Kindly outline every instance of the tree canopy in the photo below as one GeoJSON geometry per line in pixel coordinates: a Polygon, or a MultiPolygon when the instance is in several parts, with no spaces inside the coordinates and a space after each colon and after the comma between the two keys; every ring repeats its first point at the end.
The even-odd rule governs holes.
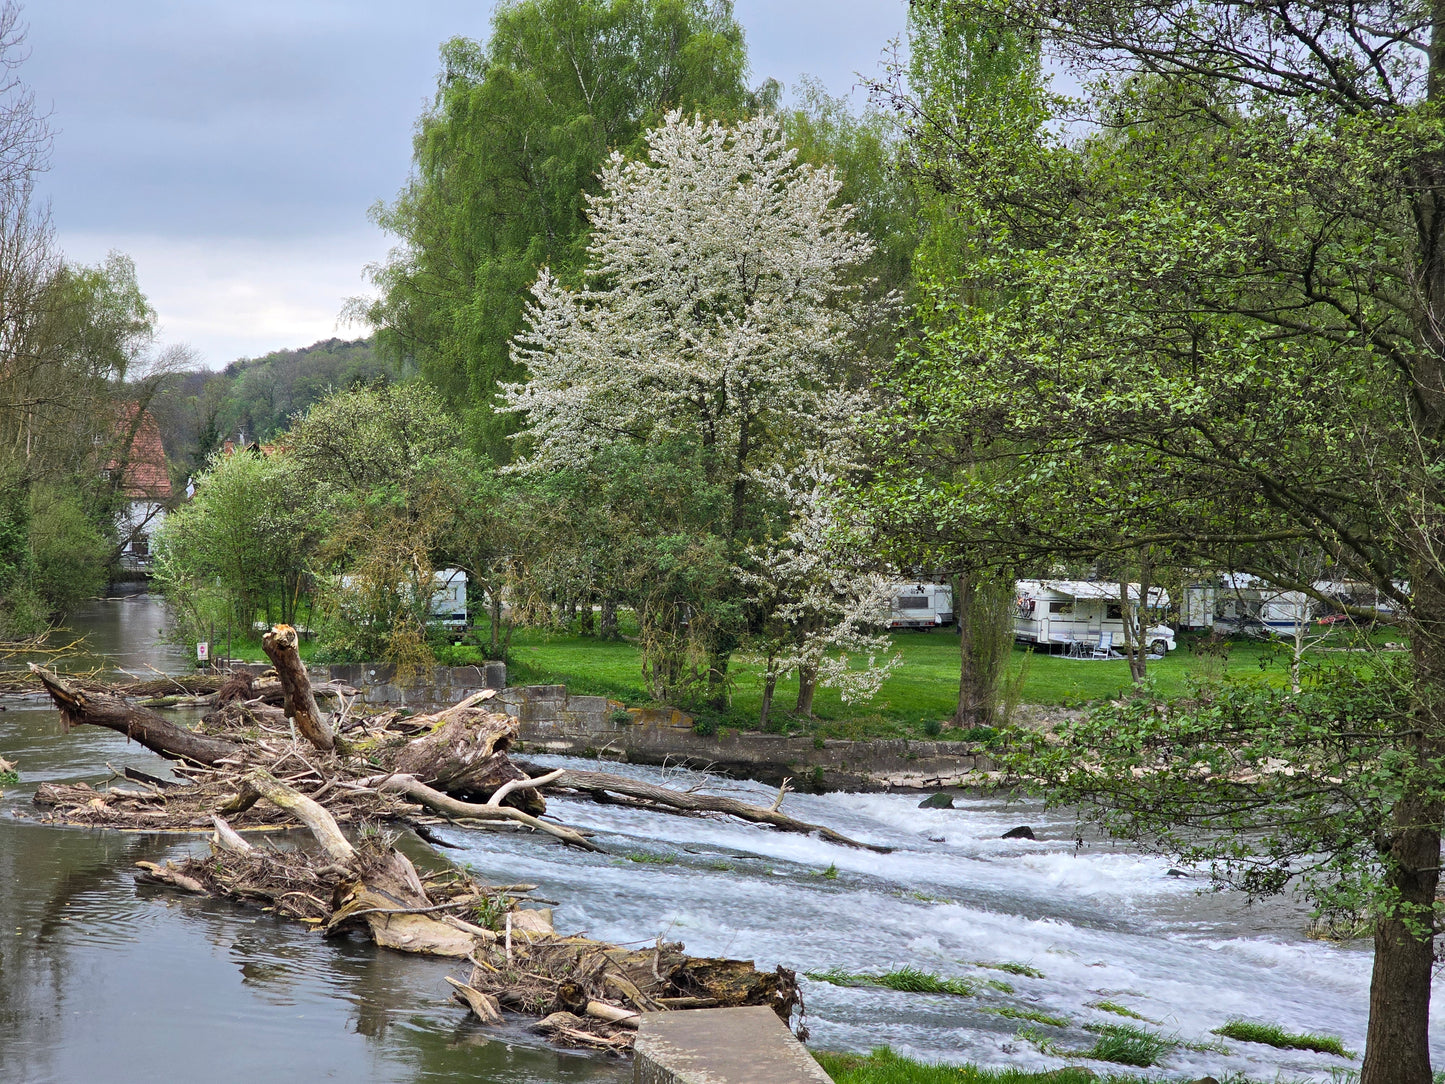
{"type": "MultiPolygon", "coordinates": [[[[1377,955],[1364,1083],[1430,1080],[1426,1025],[1442,815],[1439,772],[1445,753],[1445,568],[1440,561],[1445,420],[1441,183],[1445,176],[1445,132],[1430,90],[1445,72],[1427,9],[1383,4],[1087,3],[1067,6],[970,0],[927,5],[950,34],[1013,35],[1073,64],[1086,92],[1070,100],[1020,78],[1006,97],[983,95],[954,110],[899,96],[918,171],[971,237],[967,265],[936,274],[925,287],[925,328],[898,384],[904,410],[942,431],[968,435],[952,454],[964,468],[924,488],[903,477],[892,495],[915,494],[936,520],[1006,559],[1146,560],[1161,546],[1178,560],[1257,573],[1282,587],[1314,588],[1291,577],[1301,543],[1320,550],[1338,577],[1368,582],[1396,605],[1412,642],[1411,727],[1384,729],[1378,763],[1393,774],[1372,876],[1377,955]]],[[[1312,741],[1339,742],[1350,732],[1319,715],[1312,741]]]]}
{"type": "Polygon", "coordinates": [[[392,204],[375,208],[376,222],[400,239],[399,246],[373,276],[383,296],[364,311],[389,349],[412,359],[466,420],[476,445],[497,459],[508,455],[507,424],[491,411],[496,385],[517,377],[508,345],[520,327],[528,289],[543,265],[565,281],[582,265],[586,242],[586,195],[597,191],[597,174],[611,151],[636,151],[641,133],[672,108],[734,118],[760,101],[746,89],[747,63],[742,31],[727,0],[519,0],[497,6],[487,42],[456,38],[442,46],[442,70],[434,103],[417,124],[414,176],[392,204]]]}

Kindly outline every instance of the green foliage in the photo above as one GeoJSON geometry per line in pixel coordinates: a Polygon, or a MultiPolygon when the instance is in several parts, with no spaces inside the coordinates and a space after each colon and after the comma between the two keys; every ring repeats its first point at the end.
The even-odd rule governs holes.
{"type": "Polygon", "coordinates": [[[390,350],[415,361],[466,421],[477,446],[499,460],[509,458],[509,420],[491,412],[497,383],[517,378],[509,344],[521,325],[526,291],[544,265],[568,279],[581,264],[586,242],[586,196],[597,192],[596,175],[610,150],[635,151],[639,135],[672,107],[731,117],[758,101],[745,91],[746,57],[743,36],[729,5],[701,0],[519,0],[497,7],[486,43],[458,38],[445,42],[435,102],[420,119],[414,145],[415,176],[393,204],[374,209],[375,221],[404,242],[398,254],[374,276],[383,298],[364,310],[390,350]]]}
{"type": "Polygon", "coordinates": [[[38,486],[32,496],[29,526],[29,543],[33,565],[31,585],[51,614],[59,616],[68,612],[83,600],[100,594],[107,585],[112,548],[84,507],[79,494],[38,486]]]}
{"type": "MultiPolygon", "coordinates": [[[[950,1065],[938,1063],[923,1063],[897,1054],[886,1047],[879,1047],[867,1055],[814,1052],[814,1057],[837,1084],[1101,1084],[1099,1076],[1086,1068],[1066,1068],[1042,1073],[1011,1069],[982,1069],[972,1065],[950,1065]]],[[[1103,1078],[1102,1084],[1114,1084],[1125,1079],[1131,1084],[1146,1084],[1136,1077],[1120,1078],[1103,1078]]]]}
{"type": "Polygon", "coordinates": [[[458,448],[460,430],[435,393],[419,382],[357,388],[332,395],[314,405],[288,433],[286,458],[317,497],[329,526],[316,554],[316,569],[323,577],[321,625],[328,659],[335,661],[384,661],[396,666],[402,681],[435,665],[427,625],[438,559],[472,548],[450,543],[456,524],[488,487],[475,485],[480,466],[458,448]]]}
{"type": "Polygon", "coordinates": [[[1089,1004],[1090,1007],[1113,1014],[1143,1021],[1148,1019],[1128,1007],[1109,1000],[1103,1000],[1089,1004]]]}
{"type": "Polygon", "coordinates": [[[1310,674],[1301,695],[1259,684],[1200,688],[1194,697],[1170,702],[1146,693],[1101,708],[1004,756],[1015,768],[1025,765],[1051,803],[1074,805],[1113,834],[1145,841],[1182,860],[1207,865],[1216,879],[1258,895],[1272,894],[1297,881],[1323,912],[1351,911],[1384,903],[1383,880],[1387,861],[1376,844],[1378,830],[1402,786],[1436,794],[1443,786],[1435,766],[1422,767],[1395,752],[1397,731],[1412,726],[1411,680],[1407,662],[1381,659],[1370,669],[1321,668],[1310,674]]]}
{"type": "Polygon", "coordinates": [[[1024,977],[1035,978],[1045,978],[1044,973],[1038,969],[1028,965],[1011,961],[993,962],[975,961],[974,966],[989,969],[998,970],[1024,977]]]}
{"type": "Polygon", "coordinates": [[[1080,1053],[1083,1057],[1143,1068],[1155,1066],[1159,1059],[1177,1047],[1179,1043],[1175,1040],[1162,1037],[1133,1025],[1121,1024],[1086,1024],[1084,1028],[1099,1035],[1092,1047],[1080,1053]]]}
{"type": "Polygon", "coordinates": [[[632,862],[641,864],[664,865],[671,865],[676,863],[676,856],[664,853],[632,852],[626,855],[627,859],[632,862]]]}
{"type": "Polygon", "coordinates": [[[1037,1010],[1028,1010],[1011,1007],[989,1007],[982,1010],[987,1013],[1011,1019],[1017,1019],[1059,1028],[1066,1028],[1072,1026],[1072,1022],[1068,1018],[1051,1015],[1037,1010]]]}
{"type": "Polygon", "coordinates": [[[1346,1058],[1352,1058],[1356,1056],[1345,1049],[1340,1037],[1315,1033],[1291,1033],[1274,1024],[1252,1022],[1237,1018],[1233,1018],[1224,1025],[1213,1030],[1215,1034],[1240,1041],[1259,1043],[1279,1048],[1304,1050],[1330,1054],[1346,1058]]]}
{"type": "Polygon", "coordinates": [[[301,348],[276,351],[257,358],[240,358],[218,371],[193,367],[168,374],[150,404],[161,431],[167,454],[178,466],[181,477],[202,472],[210,455],[220,450],[224,440],[244,435],[247,442],[269,442],[286,429],[293,418],[333,392],[400,379],[405,374],[402,366],[381,356],[372,338],[353,340],[332,338],[301,348]]]}
{"type": "Polygon", "coordinates": [[[903,992],[945,994],[968,997],[974,996],[975,988],[966,981],[956,978],[945,978],[933,973],[910,967],[904,967],[879,974],[853,973],[837,968],[821,971],[810,971],[805,974],[810,979],[841,986],[878,986],[903,992]]]}
{"type": "Polygon", "coordinates": [[[237,636],[250,635],[253,621],[296,623],[311,556],[319,541],[322,523],[312,487],[285,457],[267,457],[244,453],[218,458],[198,481],[195,498],[169,515],[154,541],[154,581],[170,602],[182,638],[206,640],[212,627],[235,629],[237,636]]]}

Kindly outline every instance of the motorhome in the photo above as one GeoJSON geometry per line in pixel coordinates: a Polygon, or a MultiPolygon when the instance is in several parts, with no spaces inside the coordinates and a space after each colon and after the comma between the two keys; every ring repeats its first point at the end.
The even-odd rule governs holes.
{"type": "Polygon", "coordinates": [[[1220,574],[1212,581],[1186,585],[1181,605],[1181,625],[1189,629],[1293,637],[1298,630],[1309,626],[1317,607],[1315,600],[1303,592],[1279,588],[1254,575],[1244,573],[1220,574]]]}
{"type": "Polygon", "coordinates": [[[889,629],[925,629],[951,625],[955,620],[953,609],[952,590],[950,585],[924,581],[912,582],[899,582],[890,585],[893,593],[888,622],[889,629]]]}
{"type": "MultiPolygon", "coordinates": [[[[1126,642],[1119,583],[1115,582],[1072,580],[1018,580],[1016,584],[1014,640],[1064,651],[1072,657],[1111,658],[1126,642]]],[[[1162,655],[1176,648],[1174,629],[1164,624],[1153,624],[1146,628],[1144,641],[1151,654],[1162,655]]],[[[1151,611],[1158,612],[1169,604],[1168,592],[1158,587],[1150,587],[1146,604],[1151,611]]],[[[1127,586],[1129,602],[1139,604],[1140,584],[1131,582],[1127,586]]]]}

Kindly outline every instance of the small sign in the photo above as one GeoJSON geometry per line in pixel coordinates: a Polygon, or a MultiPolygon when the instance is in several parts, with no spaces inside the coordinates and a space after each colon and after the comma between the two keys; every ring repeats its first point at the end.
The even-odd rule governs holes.
{"type": "Polygon", "coordinates": [[[196,653],[198,662],[205,662],[209,660],[209,643],[203,641],[196,644],[196,653]]]}

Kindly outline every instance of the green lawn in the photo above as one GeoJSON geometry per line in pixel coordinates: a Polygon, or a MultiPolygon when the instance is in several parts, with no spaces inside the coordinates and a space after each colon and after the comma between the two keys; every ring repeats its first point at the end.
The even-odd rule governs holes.
{"type": "MultiPolygon", "coordinates": [[[[812,721],[789,716],[797,693],[796,678],[780,682],[770,728],[827,737],[920,737],[934,731],[953,715],[958,687],[959,645],[954,630],[892,633],[894,648],[903,658],[872,703],[845,705],[834,690],[818,689],[812,721]]],[[[508,680],[514,684],[565,684],[574,693],[605,695],[634,706],[651,703],[642,679],[638,650],[633,640],[611,641],[540,629],[518,628],[513,635],[508,680]]],[[[1020,703],[1027,705],[1071,707],[1117,697],[1131,686],[1126,660],[1077,660],[1014,647],[1010,673],[1022,676],[1020,703]]],[[[1149,661],[1150,676],[1163,695],[1176,695],[1187,691],[1191,680],[1225,678],[1283,683],[1288,680],[1285,644],[1247,640],[1233,641],[1225,657],[1199,655],[1188,637],[1166,659],[1149,661]]],[[[730,666],[731,706],[724,716],[713,720],[718,725],[746,728],[755,724],[761,704],[760,666],[738,656],[730,666]]],[[[448,666],[482,662],[486,628],[471,633],[460,647],[444,642],[437,646],[438,661],[448,666]]],[[[235,658],[265,661],[258,639],[232,645],[235,658]]],[[[1321,647],[1348,646],[1348,632],[1342,631],[1321,647]]],[[[318,645],[308,639],[301,644],[302,657],[310,661],[318,645]]],[[[636,634],[628,613],[621,616],[624,635],[636,634]]],[[[1383,643],[1389,632],[1375,632],[1371,639],[1383,643]]],[[[1324,657],[1317,647],[1309,658],[1324,657]]]]}
{"type": "MultiPolygon", "coordinates": [[[[959,643],[955,631],[941,630],[893,633],[893,642],[902,659],[872,703],[845,706],[833,690],[819,688],[814,705],[816,720],[805,726],[785,716],[797,694],[796,678],[780,683],[775,702],[784,711],[774,725],[835,737],[918,736],[928,723],[950,719],[957,697],[959,643]]],[[[632,642],[606,642],[566,633],[519,628],[513,638],[509,674],[511,683],[560,683],[579,693],[608,695],[632,705],[650,702],[642,681],[637,649],[632,642]]],[[[1118,696],[1131,686],[1126,660],[1079,660],[1027,651],[1016,645],[1011,664],[1013,675],[1023,670],[1022,704],[1069,707],[1118,696]]],[[[1149,662],[1150,674],[1162,694],[1174,695],[1186,692],[1191,678],[1222,677],[1283,683],[1288,679],[1283,646],[1246,640],[1233,643],[1225,658],[1199,656],[1185,642],[1165,659],[1149,662]]],[[[761,700],[760,666],[735,658],[729,673],[732,680],[731,709],[722,725],[746,727],[757,718],[761,700]]],[[[442,660],[454,664],[481,660],[476,647],[444,648],[442,660]]]]}

